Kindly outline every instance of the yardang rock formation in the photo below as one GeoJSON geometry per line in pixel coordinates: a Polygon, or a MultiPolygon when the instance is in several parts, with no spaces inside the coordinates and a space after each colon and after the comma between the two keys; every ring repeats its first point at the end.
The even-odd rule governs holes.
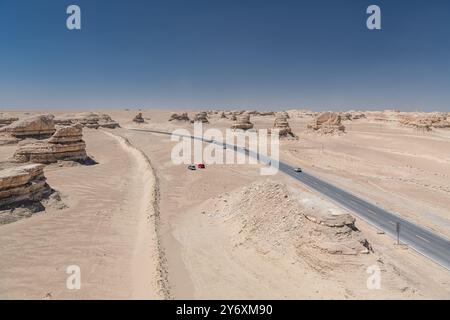
{"type": "Polygon", "coordinates": [[[109,115],[105,114],[100,115],[96,113],[89,112],[86,112],[73,115],[64,115],[60,117],[55,118],[55,124],[64,125],[68,126],[69,125],[80,123],[84,127],[94,129],[98,129],[99,127],[106,128],[114,129],[120,127],[119,123],[113,120],[109,115]]]}
{"type": "Polygon", "coordinates": [[[250,114],[246,113],[244,114],[243,114],[236,116],[236,120],[234,124],[232,125],[231,129],[236,130],[236,129],[247,130],[252,129],[254,126],[254,124],[250,122],[250,114]]]}
{"type": "Polygon", "coordinates": [[[190,121],[189,117],[187,113],[177,114],[178,113],[173,113],[169,119],[169,121],[184,121],[188,122],[190,121]]]}
{"type": "Polygon", "coordinates": [[[444,129],[445,128],[450,128],[450,122],[446,113],[442,113],[426,114],[414,113],[412,114],[406,114],[401,116],[400,123],[403,126],[425,131],[430,131],[434,128],[444,129]]]}
{"type": "Polygon", "coordinates": [[[209,123],[207,112],[200,112],[198,113],[197,113],[192,121],[192,123],[198,122],[205,123],[203,124],[209,123]]]}
{"type": "Polygon", "coordinates": [[[288,137],[297,138],[297,137],[292,131],[290,127],[286,117],[284,113],[277,113],[275,119],[273,129],[275,129],[279,131],[279,136],[282,137],[288,137]]]}
{"type": "Polygon", "coordinates": [[[22,166],[6,169],[0,171],[0,211],[12,205],[17,205],[22,203],[39,201],[49,196],[52,192],[52,190],[46,181],[43,170],[45,166],[40,164],[30,164],[22,166]]]}
{"type": "Polygon", "coordinates": [[[16,121],[9,125],[4,127],[0,128],[0,132],[2,132],[6,134],[14,137],[18,139],[33,138],[39,139],[46,138],[50,137],[55,131],[54,115],[39,115],[25,118],[21,120],[16,121]]]}
{"type": "Polygon", "coordinates": [[[345,127],[342,123],[341,117],[338,113],[330,112],[325,112],[316,117],[316,119],[310,124],[307,127],[309,130],[323,134],[339,134],[345,132],[345,127]]]}
{"type": "Polygon", "coordinates": [[[133,122],[140,124],[145,123],[145,121],[142,115],[142,113],[138,113],[133,119],[133,122]]]}
{"type": "Polygon", "coordinates": [[[6,126],[10,125],[12,123],[19,120],[17,117],[14,117],[7,114],[0,113],[0,128],[6,126]]]}
{"type": "Polygon", "coordinates": [[[82,138],[82,124],[76,124],[71,126],[58,128],[52,137],[48,139],[20,146],[16,151],[14,157],[17,162],[31,162],[47,164],[56,162],[60,160],[69,161],[74,161],[82,163],[88,159],[85,148],[86,146],[82,138]]]}

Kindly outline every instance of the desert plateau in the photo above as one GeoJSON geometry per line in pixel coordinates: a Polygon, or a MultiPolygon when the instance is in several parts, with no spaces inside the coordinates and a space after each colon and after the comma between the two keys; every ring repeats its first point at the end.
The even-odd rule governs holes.
{"type": "MultiPolygon", "coordinates": [[[[213,128],[221,132],[231,129],[239,133],[256,132],[265,129],[280,134],[279,157],[282,162],[302,169],[297,175],[311,175],[396,215],[444,239],[450,239],[450,113],[438,112],[362,111],[320,112],[303,109],[267,111],[219,109],[187,110],[127,109],[93,110],[0,110],[0,298],[5,299],[450,299],[450,272],[448,267],[383,230],[341,203],[282,172],[268,176],[259,174],[265,163],[207,164],[202,169],[193,159],[194,171],[185,164],[174,164],[170,154],[177,143],[169,134],[182,128],[193,133],[194,124],[202,123],[203,129],[213,128]],[[68,266],[77,266],[81,272],[81,287],[77,290],[68,289],[68,266]],[[377,271],[380,277],[374,284],[372,277],[377,271]]],[[[224,145],[224,153],[235,153],[224,145]]]]}

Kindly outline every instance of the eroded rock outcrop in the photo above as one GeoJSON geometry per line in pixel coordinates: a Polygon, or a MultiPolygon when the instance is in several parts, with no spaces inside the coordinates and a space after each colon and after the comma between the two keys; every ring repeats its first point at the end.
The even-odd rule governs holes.
{"type": "Polygon", "coordinates": [[[14,155],[14,159],[18,162],[22,163],[27,162],[43,163],[44,164],[54,163],[60,161],[74,161],[82,163],[88,160],[85,143],[82,138],[82,124],[77,124],[65,127],[59,127],[51,138],[19,146],[14,155]]]}
{"type": "Polygon", "coordinates": [[[316,117],[317,115],[316,113],[310,110],[304,109],[291,109],[287,111],[286,111],[290,117],[297,118],[316,117]]]}
{"type": "Polygon", "coordinates": [[[257,113],[259,114],[257,115],[262,116],[272,116],[276,115],[275,112],[271,111],[262,111],[257,113]]]}
{"type": "Polygon", "coordinates": [[[120,124],[116,121],[112,119],[109,115],[105,114],[101,114],[99,117],[98,123],[101,128],[107,128],[111,129],[120,128],[120,124]]]}
{"type": "Polygon", "coordinates": [[[342,123],[342,119],[340,114],[332,112],[324,112],[315,118],[315,120],[310,124],[307,127],[309,130],[323,134],[337,134],[345,132],[345,127],[342,123]]]}
{"type": "Polygon", "coordinates": [[[19,118],[6,114],[0,113],[0,128],[6,126],[7,126],[13,123],[14,122],[19,120],[19,118]]]}
{"type": "Polygon", "coordinates": [[[47,197],[51,194],[52,190],[46,181],[43,170],[45,166],[40,164],[29,164],[7,169],[0,170],[0,211],[13,205],[18,205],[27,202],[32,202],[39,201],[47,197]]]}
{"type": "Polygon", "coordinates": [[[169,121],[183,121],[188,122],[190,121],[189,117],[187,113],[177,114],[178,113],[173,113],[169,119],[169,121]]]}
{"type": "Polygon", "coordinates": [[[444,129],[445,128],[450,128],[450,121],[446,113],[409,113],[401,115],[399,122],[403,126],[413,128],[419,130],[426,131],[430,131],[434,128],[444,129]]]}
{"type": "Polygon", "coordinates": [[[366,119],[366,117],[365,113],[361,113],[357,112],[356,113],[352,113],[352,120],[366,119]]]}
{"type": "Polygon", "coordinates": [[[28,164],[0,170],[0,225],[11,223],[26,218],[30,217],[35,213],[51,208],[59,210],[67,208],[66,204],[62,201],[60,193],[54,190],[47,184],[45,175],[43,170],[45,166],[41,164],[28,164]]]}
{"type": "Polygon", "coordinates": [[[329,254],[355,255],[360,254],[366,254],[372,252],[373,250],[367,239],[365,239],[355,225],[355,218],[349,214],[340,212],[336,214],[334,210],[320,210],[314,200],[304,200],[303,205],[305,209],[303,213],[305,218],[318,226],[311,225],[317,232],[318,238],[309,243],[311,246],[329,254]]]}
{"type": "Polygon", "coordinates": [[[222,219],[223,223],[229,225],[230,229],[236,231],[229,239],[238,245],[245,245],[265,252],[271,250],[278,252],[282,250],[291,250],[309,264],[319,268],[332,268],[336,265],[352,261],[352,257],[358,259],[358,256],[366,256],[373,252],[371,245],[355,224],[355,220],[351,215],[313,195],[288,188],[286,185],[269,180],[255,182],[242,189],[234,191],[232,193],[219,196],[216,206],[221,209],[211,215],[222,219]],[[221,207],[221,202],[227,204],[221,207]]]}
{"type": "Polygon", "coordinates": [[[0,146],[8,145],[12,145],[17,144],[20,140],[10,135],[6,134],[1,134],[0,132],[0,146]]]}
{"type": "Polygon", "coordinates": [[[227,117],[228,118],[232,120],[232,121],[236,121],[237,120],[237,116],[244,114],[246,112],[243,110],[231,110],[233,111],[229,111],[225,112],[225,114],[227,117]]]}
{"type": "Polygon", "coordinates": [[[361,112],[349,111],[350,112],[345,112],[341,113],[341,116],[342,120],[346,120],[350,121],[354,120],[365,119],[366,117],[366,115],[365,114],[361,112]]]}
{"type": "Polygon", "coordinates": [[[284,113],[278,113],[275,118],[273,129],[278,130],[280,138],[281,137],[286,137],[297,138],[297,137],[292,131],[290,127],[286,117],[284,113]]]}
{"type": "Polygon", "coordinates": [[[288,112],[286,111],[282,111],[277,114],[280,114],[286,118],[286,119],[290,119],[290,116],[288,112]]]}
{"type": "Polygon", "coordinates": [[[140,124],[145,123],[145,121],[143,117],[142,113],[138,113],[133,119],[133,122],[140,124]]]}
{"type": "Polygon", "coordinates": [[[234,121],[236,120],[237,116],[244,114],[247,114],[251,116],[273,116],[277,114],[273,111],[267,111],[247,110],[249,111],[243,110],[234,110],[232,111],[223,111],[219,112],[220,116],[220,118],[229,118],[234,121]]]}
{"type": "Polygon", "coordinates": [[[23,139],[30,138],[41,139],[50,137],[55,131],[54,116],[49,114],[47,115],[41,115],[28,117],[21,120],[16,121],[4,127],[0,128],[0,132],[4,134],[9,135],[18,139],[23,139]]]}
{"type": "Polygon", "coordinates": [[[196,122],[200,122],[205,124],[209,123],[207,112],[200,112],[195,115],[193,121],[192,119],[192,123],[196,122]]]}
{"type": "Polygon", "coordinates": [[[236,129],[247,130],[252,129],[254,126],[254,124],[250,122],[250,114],[246,113],[244,114],[243,114],[236,116],[236,120],[234,124],[232,125],[231,129],[236,130],[236,129]]]}
{"type": "Polygon", "coordinates": [[[119,123],[113,120],[109,115],[105,114],[99,114],[91,112],[84,112],[84,113],[64,115],[59,117],[55,118],[55,124],[67,126],[74,124],[80,124],[84,127],[95,129],[101,128],[107,128],[114,129],[120,127],[119,123]]]}

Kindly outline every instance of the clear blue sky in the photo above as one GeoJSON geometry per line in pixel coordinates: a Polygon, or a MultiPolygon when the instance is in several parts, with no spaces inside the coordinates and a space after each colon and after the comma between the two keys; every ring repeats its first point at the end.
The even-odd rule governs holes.
{"type": "Polygon", "coordinates": [[[295,107],[306,107],[314,109],[368,109],[398,108],[404,110],[437,110],[450,111],[450,0],[308,0],[158,0],[0,0],[0,109],[29,108],[201,108],[205,107],[277,109],[295,107]],[[82,31],[66,30],[66,7],[77,3],[82,9],[82,31]],[[366,8],[372,3],[382,8],[382,31],[369,31],[366,27],[366,8]]]}

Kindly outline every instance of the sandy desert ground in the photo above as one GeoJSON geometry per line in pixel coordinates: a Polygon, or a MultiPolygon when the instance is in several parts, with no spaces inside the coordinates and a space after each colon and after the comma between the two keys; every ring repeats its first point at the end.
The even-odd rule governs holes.
{"type": "MultiPolygon", "coordinates": [[[[48,165],[45,170],[49,185],[60,193],[65,208],[48,206],[45,211],[13,223],[0,225],[0,298],[62,299],[136,299],[217,299],[446,299],[450,299],[450,272],[403,245],[396,245],[394,240],[357,217],[353,229],[346,224],[338,228],[319,225],[309,218],[331,213],[344,217],[348,212],[281,173],[270,177],[260,175],[260,165],[210,165],[204,170],[188,171],[185,165],[174,165],[169,157],[175,143],[167,136],[129,130],[135,128],[173,132],[177,128],[193,129],[191,123],[167,121],[174,110],[141,110],[146,123],[139,124],[132,122],[137,110],[94,110],[109,115],[122,126],[116,129],[82,129],[88,153],[98,164],[86,166],[60,163],[48,165]],[[66,268],[70,265],[81,266],[82,284],[81,290],[68,290],[66,268]],[[374,266],[381,270],[381,289],[367,288],[368,269],[374,266]],[[366,239],[370,250],[360,244],[366,239]]],[[[290,109],[288,123],[299,139],[281,140],[280,158],[289,163],[302,167],[332,183],[444,235],[450,237],[450,129],[418,130],[399,125],[397,112],[366,112],[366,118],[344,121],[346,134],[322,135],[310,132],[306,127],[316,116],[308,112],[290,109]]],[[[206,128],[228,129],[234,122],[211,112],[206,128]]],[[[250,117],[256,129],[272,128],[274,115],[250,117]]],[[[0,162],[8,162],[16,151],[17,145],[0,146],[0,162]]],[[[57,116],[75,111],[43,110],[32,114],[51,113],[57,116]]],[[[25,117],[24,112],[5,111],[20,118],[25,117]]],[[[187,112],[192,119],[196,110],[187,112]]]]}

